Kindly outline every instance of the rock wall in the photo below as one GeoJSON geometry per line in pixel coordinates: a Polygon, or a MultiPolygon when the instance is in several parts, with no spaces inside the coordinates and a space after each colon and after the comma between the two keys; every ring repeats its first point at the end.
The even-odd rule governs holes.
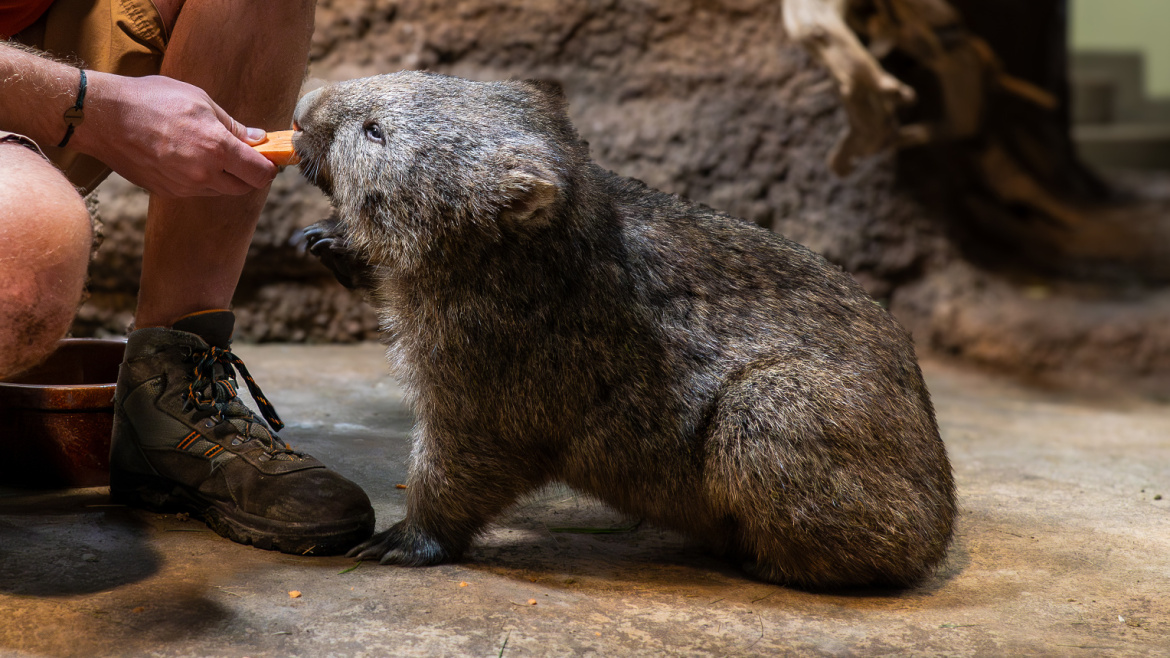
{"type": "MultiPolygon", "coordinates": [[[[950,248],[927,211],[897,187],[894,158],[877,158],[843,180],[829,173],[824,160],[845,122],[835,90],[825,74],[803,51],[786,43],[776,0],[320,0],[307,86],[415,67],[476,79],[537,78],[559,81],[568,96],[572,118],[599,164],[664,190],[681,194],[780,232],[819,251],[849,271],[879,298],[886,298],[899,286],[918,277],[931,263],[949,259],[950,248]]],[[[261,341],[346,341],[373,338],[377,321],[360,300],[337,285],[317,263],[296,249],[297,231],[329,213],[326,200],[291,168],[278,177],[258,228],[236,298],[239,338],[261,341]]],[[[78,316],[76,334],[122,333],[130,320],[139,269],[145,194],[115,177],[98,190],[106,237],[92,265],[91,297],[78,316]]]]}

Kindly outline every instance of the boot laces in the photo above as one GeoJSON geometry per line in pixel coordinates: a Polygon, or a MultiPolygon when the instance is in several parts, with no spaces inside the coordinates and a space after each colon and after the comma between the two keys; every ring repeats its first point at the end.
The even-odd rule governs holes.
{"type": "Polygon", "coordinates": [[[274,408],[250,374],[241,359],[228,349],[211,346],[204,350],[192,351],[191,358],[194,363],[194,377],[188,388],[188,403],[197,410],[225,418],[243,434],[244,441],[263,436],[267,445],[267,452],[274,454],[279,453],[297,454],[273,433],[285,427],[274,408]],[[236,371],[243,378],[252,397],[258,405],[261,415],[272,431],[267,431],[250,410],[239,400],[234,375],[236,371]],[[261,431],[254,431],[254,425],[261,425],[261,431]]]}

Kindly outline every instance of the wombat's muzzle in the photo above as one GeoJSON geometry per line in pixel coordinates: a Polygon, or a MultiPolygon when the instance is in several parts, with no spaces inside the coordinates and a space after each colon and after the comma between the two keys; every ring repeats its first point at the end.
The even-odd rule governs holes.
{"type": "Polygon", "coordinates": [[[315,103],[323,88],[319,88],[305,94],[298,102],[294,111],[293,119],[294,125],[299,131],[304,120],[308,115],[310,110],[315,103]]]}
{"type": "Polygon", "coordinates": [[[327,149],[311,118],[323,88],[319,88],[304,95],[298,102],[294,111],[293,124],[297,132],[294,138],[294,148],[302,160],[300,166],[302,174],[326,194],[332,196],[332,185],[324,158],[327,149]]]}

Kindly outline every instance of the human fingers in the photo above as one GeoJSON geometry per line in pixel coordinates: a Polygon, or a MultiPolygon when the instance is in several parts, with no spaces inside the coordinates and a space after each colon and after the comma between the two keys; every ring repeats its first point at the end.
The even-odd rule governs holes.
{"type": "Polygon", "coordinates": [[[266,136],[266,131],[260,128],[248,127],[237,121],[213,101],[208,99],[217,117],[224,126],[238,139],[251,145],[255,145],[263,142],[266,136]]]}
{"type": "Polygon", "coordinates": [[[218,118],[231,135],[221,143],[223,171],[246,183],[255,189],[269,185],[279,169],[250,146],[264,141],[266,134],[263,129],[247,127],[237,121],[216,104],[211,104],[218,118]]]}
{"type": "Polygon", "coordinates": [[[222,168],[224,172],[249,185],[253,189],[258,189],[264,187],[272,182],[280,169],[245,143],[233,139],[227,146],[222,168]]]}

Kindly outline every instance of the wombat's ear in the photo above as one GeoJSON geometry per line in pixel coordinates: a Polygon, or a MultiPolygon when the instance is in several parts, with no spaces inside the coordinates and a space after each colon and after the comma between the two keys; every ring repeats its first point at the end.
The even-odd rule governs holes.
{"type": "Polygon", "coordinates": [[[565,99],[565,94],[563,86],[559,81],[547,79],[525,79],[525,83],[549,97],[556,99],[565,99]]]}
{"type": "Polygon", "coordinates": [[[555,201],[557,194],[557,186],[552,180],[526,171],[514,170],[508,176],[501,189],[505,199],[500,215],[501,221],[516,225],[534,226],[547,224],[549,215],[545,210],[555,201]]]}
{"type": "Polygon", "coordinates": [[[535,91],[547,101],[552,107],[563,111],[567,106],[567,100],[564,89],[561,83],[555,80],[543,79],[526,79],[522,83],[535,91]]]}

